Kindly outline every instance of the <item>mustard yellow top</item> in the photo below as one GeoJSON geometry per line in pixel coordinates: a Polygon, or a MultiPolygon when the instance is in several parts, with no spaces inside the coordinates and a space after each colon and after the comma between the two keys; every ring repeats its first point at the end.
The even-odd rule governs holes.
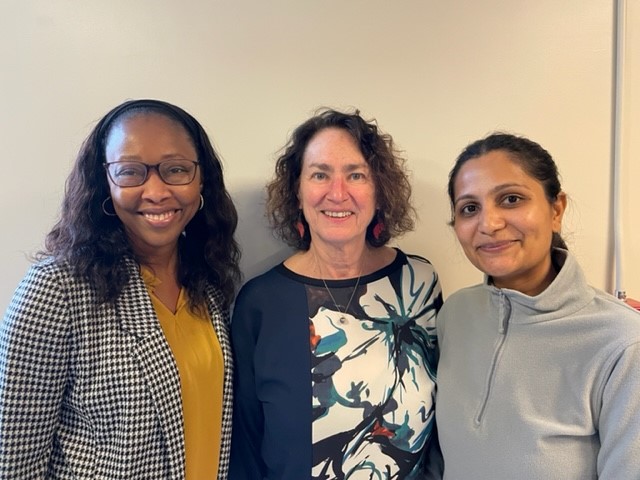
{"type": "Polygon", "coordinates": [[[217,478],[220,449],[223,384],[224,369],[222,351],[210,318],[204,318],[195,315],[188,309],[186,292],[181,288],[175,314],[164,305],[155,294],[153,290],[160,282],[148,268],[141,269],[143,279],[149,291],[153,305],[165,336],[174,356],[180,376],[184,429],[185,453],[185,480],[201,480],[217,478]]]}

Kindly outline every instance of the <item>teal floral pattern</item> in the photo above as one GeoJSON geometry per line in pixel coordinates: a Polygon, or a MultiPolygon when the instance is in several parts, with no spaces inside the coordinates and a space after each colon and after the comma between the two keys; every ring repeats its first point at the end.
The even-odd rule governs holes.
{"type": "Polygon", "coordinates": [[[358,286],[348,311],[343,312],[355,286],[343,281],[327,282],[333,298],[325,288],[307,285],[310,311],[310,338],[313,403],[313,479],[418,479],[426,460],[426,448],[429,443],[434,423],[434,403],[438,352],[436,336],[436,314],[442,304],[442,296],[437,276],[431,264],[421,257],[407,255],[408,263],[388,276],[358,286]]]}

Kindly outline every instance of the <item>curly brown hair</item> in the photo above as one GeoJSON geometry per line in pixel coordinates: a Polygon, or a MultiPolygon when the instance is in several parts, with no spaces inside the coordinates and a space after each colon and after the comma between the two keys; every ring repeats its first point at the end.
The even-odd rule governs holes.
{"type": "Polygon", "coordinates": [[[391,239],[414,229],[416,213],[411,203],[411,186],[405,166],[406,161],[395,147],[392,137],[380,131],[375,120],[366,121],[360,115],[359,110],[347,113],[327,108],[323,108],[295,129],[276,162],[274,178],[267,186],[267,215],[276,236],[292,247],[301,250],[308,250],[311,242],[308,225],[299,207],[298,192],[304,154],[311,139],[322,130],[329,128],[339,128],[349,133],[357,144],[373,175],[378,209],[367,229],[366,238],[367,243],[374,247],[383,246],[391,239]],[[384,227],[378,236],[374,236],[373,227],[381,221],[384,227]],[[300,220],[305,227],[305,234],[301,237],[296,226],[300,220]]]}

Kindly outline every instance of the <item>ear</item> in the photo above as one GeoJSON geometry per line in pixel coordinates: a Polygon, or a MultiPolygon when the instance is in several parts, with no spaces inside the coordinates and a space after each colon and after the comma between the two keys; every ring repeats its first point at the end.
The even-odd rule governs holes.
{"type": "Polygon", "coordinates": [[[563,216],[566,209],[567,203],[567,197],[564,192],[560,192],[555,200],[551,203],[552,213],[552,230],[559,233],[561,230],[563,216]]]}

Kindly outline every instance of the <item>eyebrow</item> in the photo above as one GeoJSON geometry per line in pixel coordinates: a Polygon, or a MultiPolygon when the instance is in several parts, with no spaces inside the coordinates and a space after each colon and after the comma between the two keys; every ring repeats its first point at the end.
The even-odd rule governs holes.
{"type": "MultiPolygon", "coordinates": [[[[530,191],[530,188],[523,184],[515,183],[505,183],[496,186],[491,189],[488,193],[493,195],[498,193],[504,190],[516,187],[519,188],[523,188],[530,191]]],[[[474,199],[478,197],[472,194],[466,194],[458,197],[454,199],[454,206],[458,204],[458,203],[463,200],[474,199]]]]}
{"type": "MultiPolygon", "coordinates": [[[[170,153],[162,155],[159,161],[161,162],[167,160],[177,159],[191,160],[191,159],[181,154],[176,152],[177,153],[170,153]]],[[[131,161],[142,162],[142,156],[135,154],[129,155],[125,154],[117,157],[117,161],[131,161]]]]}
{"type": "MultiPolygon", "coordinates": [[[[352,163],[345,165],[341,170],[349,172],[357,170],[361,168],[369,168],[369,166],[365,161],[360,163],[352,163]]],[[[334,168],[327,163],[321,162],[308,163],[307,168],[317,168],[323,171],[332,171],[334,168]]]]}

